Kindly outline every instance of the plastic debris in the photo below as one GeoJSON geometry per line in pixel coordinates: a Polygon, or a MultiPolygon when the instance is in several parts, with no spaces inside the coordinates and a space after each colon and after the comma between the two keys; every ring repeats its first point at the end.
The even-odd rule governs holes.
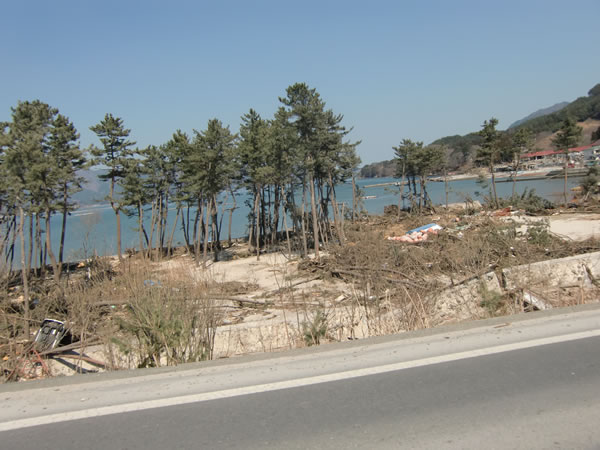
{"type": "Polygon", "coordinates": [[[409,231],[404,235],[400,236],[388,237],[387,239],[392,241],[396,241],[410,243],[416,243],[423,242],[427,241],[430,234],[437,234],[439,230],[443,229],[442,227],[434,223],[422,226],[409,231]]]}
{"type": "Polygon", "coordinates": [[[159,287],[161,286],[161,282],[160,281],[156,281],[151,279],[148,279],[143,281],[144,286],[149,287],[159,287]]]}

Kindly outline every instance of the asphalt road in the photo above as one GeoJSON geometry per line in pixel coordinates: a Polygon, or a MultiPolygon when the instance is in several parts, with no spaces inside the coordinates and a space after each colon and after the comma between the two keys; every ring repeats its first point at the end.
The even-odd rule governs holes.
{"type": "Polygon", "coordinates": [[[83,383],[62,380],[25,387],[4,387],[0,391],[0,444],[0,448],[123,449],[322,448],[600,448],[600,314],[597,310],[558,316],[542,316],[539,320],[496,322],[471,330],[449,329],[437,334],[335,347],[329,351],[305,352],[276,358],[194,367],[193,369],[132,377],[93,380],[83,383]],[[136,397],[160,399],[161,403],[137,402],[136,397]],[[176,396],[164,394],[169,385],[176,396]],[[384,365],[374,365],[373,356],[384,365]]]}

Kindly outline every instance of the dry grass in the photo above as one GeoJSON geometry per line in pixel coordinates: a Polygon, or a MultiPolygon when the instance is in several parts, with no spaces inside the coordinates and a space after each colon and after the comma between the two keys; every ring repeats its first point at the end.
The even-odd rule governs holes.
{"type": "MultiPolygon", "coordinates": [[[[211,358],[215,331],[222,313],[213,299],[214,294],[228,294],[243,289],[238,285],[220,285],[207,282],[197,282],[191,275],[180,270],[162,271],[158,277],[152,266],[133,260],[116,273],[110,260],[93,260],[58,286],[47,283],[49,287],[42,295],[38,290],[32,311],[32,326],[34,330],[47,317],[65,322],[69,331],[69,339],[82,355],[90,346],[103,345],[106,366],[116,368],[170,365],[211,358]]],[[[47,373],[15,371],[16,366],[38,365],[38,357],[22,334],[22,305],[6,296],[2,300],[0,353],[3,378],[17,379],[32,376],[43,376],[47,373]]]]}
{"type": "MultiPolygon", "coordinates": [[[[495,293],[477,285],[484,274],[510,267],[600,250],[600,243],[595,240],[576,242],[562,240],[551,234],[543,221],[531,227],[523,234],[512,224],[484,215],[458,217],[449,214],[438,216],[406,215],[399,224],[394,218],[369,217],[367,221],[347,227],[345,245],[330,245],[320,261],[304,260],[298,266],[282,264],[268,270],[276,279],[276,288],[264,290],[261,297],[248,298],[248,294],[265,288],[250,280],[217,280],[210,271],[198,272],[193,263],[155,265],[132,257],[117,270],[110,259],[92,259],[57,287],[52,281],[36,280],[33,284],[35,307],[32,311],[33,330],[46,317],[62,320],[68,325],[72,340],[82,351],[100,343],[107,367],[119,368],[169,365],[212,358],[218,326],[224,322],[233,327],[240,325],[233,354],[259,346],[265,351],[394,333],[433,326],[438,296],[449,288],[475,283],[480,291],[481,303],[475,306],[490,316],[514,312],[523,307],[516,292],[495,293]],[[445,230],[418,245],[386,240],[388,236],[398,236],[412,228],[435,221],[445,230]],[[254,317],[253,328],[244,326],[247,317],[254,317]],[[272,323],[261,323],[263,317],[277,317],[272,323]]],[[[0,354],[3,376],[10,379],[45,376],[44,362],[33,353],[23,336],[22,305],[18,301],[18,285],[0,299],[0,354]]],[[[575,287],[542,294],[555,306],[587,301],[589,294],[575,287]]]]}
{"type": "MultiPolygon", "coordinates": [[[[548,232],[547,226],[543,221],[530,227],[525,234],[518,233],[515,224],[501,222],[485,215],[455,221],[455,217],[448,216],[439,218],[438,223],[444,224],[445,230],[421,244],[415,245],[386,240],[385,237],[432,221],[431,217],[412,217],[401,224],[388,226],[384,223],[368,227],[360,226],[347,232],[349,241],[346,245],[335,247],[321,262],[308,261],[303,264],[303,269],[313,274],[320,273],[325,277],[339,278],[355,287],[355,304],[362,307],[370,328],[369,335],[377,334],[399,329],[406,330],[428,327],[434,305],[433,300],[437,294],[453,286],[459,286],[494,271],[501,277],[501,270],[505,268],[600,250],[600,242],[593,240],[575,242],[562,240],[548,232]]],[[[512,300],[507,294],[498,298],[490,293],[487,300],[482,292],[482,305],[492,315],[512,311],[512,300]]]]}

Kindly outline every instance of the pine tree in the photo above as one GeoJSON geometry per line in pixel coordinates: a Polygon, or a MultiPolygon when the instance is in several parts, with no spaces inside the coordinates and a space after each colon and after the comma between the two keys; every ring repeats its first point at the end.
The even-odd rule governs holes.
{"type": "Polygon", "coordinates": [[[511,137],[511,153],[513,177],[512,197],[514,198],[516,194],[516,189],[517,173],[521,164],[521,157],[524,152],[529,151],[533,148],[533,144],[534,142],[532,134],[528,128],[519,128],[511,137]]]}
{"type": "Polygon", "coordinates": [[[412,153],[414,153],[416,144],[411,139],[403,139],[399,145],[393,148],[395,155],[396,172],[395,174],[396,178],[400,178],[399,196],[398,203],[398,220],[400,220],[400,213],[402,209],[404,196],[404,190],[405,180],[409,167],[409,158],[412,153]]]}
{"type": "MultiPolygon", "coordinates": [[[[190,232],[190,208],[193,204],[193,199],[190,191],[186,174],[189,176],[192,169],[188,164],[192,148],[190,140],[188,136],[180,130],[177,130],[169,141],[164,145],[163,149],[172,165],[173,172],[172,177],[173,199],[176,203],[177,211],[176,219],[181,216],[181,224],[184,238],[188,251],[191,251],[190,232]],[[184,214],[183,210],[184,205],[186,209],[184,214]]],[[[170,247],[175,229],[172,229],[169,247],[170,247]]]]}
{"type": "Polygon", "coordinates": [[[126,166],[123,172],[125,176],[118,181],[121,189],[120,204],[124,212],[129,216],[138,216],[138,222],[139,251],[143,258],[146,254],[144,242],[149,246],[148,252],[151,251],[149,240],[144,227],[144,208],[148,202],[150,197],[147,187],[147,181],[148,171],[145,166],[145,162],[140,159],[132,158],[126,160],[126,166]]]}
{"type": "Polygon", "coordinates": [[[110,114],[106,114],[103,120],[90,128],[98,137],[102,144],[103,148],[91,147],[91,153],[93,157],[92,164],[97,166],[102,165],[107,167],[107,172],[99,175],[100,180],[110,180],[110,191],[107,198],[115,214],[116,220],[117,250],[119,260],[122,261],[121,237],[121,228],[120,217],[121,205],[116,191],[119,181],[126,176],[127,161],[132,155],[131,148],[136,142],[127,140],[131,130],[123,128],[123,120],[110,114]]]}
{"type": "Polygon", "coordinates": [[[552,142],[556,149],[562,151],[564,155],[564,207],[567,207],[568,164],[569,160],[569,149],[577,146],[580,141],[582,134],[582,127],[578,126],[574,120],[570,117],[567,117],[561,126],[556,135],[552,140],[552,142]]]}
{"type": "Polygon", "coordinates": [[[252,202],[250,206],[252,213],[249,217],[251,221],[250,226],[249,241],[255,245],[257,257],[259,260],[262,236],[265,231],[261,224],[261,210],[264,210],[263,204],[265,187],[271,182],[274,174],[274,168],[269,165],[269,148],[267,144],[267,133],[268,125],[255,110],[251,109],[243,116],[239,134],[240,138],[237,151],[239,156],[241,171],[241,180],[248,191],[252,193],[252,202]]]}
{"type": "Polygon", "coordinates": [[[491,119],[484,121],[482,128],[478,133],[483,139],[481,144],[477,152],[478,159],[487,166],[492,178],[493,201],[496,208],[499,206],[498,198],[497,194],[494,169],[495,165],[499,160],[501,151],[499,136],[499,132],[495,129],[498,124],[498,119],[492,117],[491,119]]]}
{"type": "Polygon", "coordinates": [[[279,99],[288,109],[288,119],[296,131],[295,153],[297,164],[297,173],[302,181],[303,198],[302,207],[302,233],[305,256],[307,251],[306,226],[306,221],[304,213],[304,208],[307,191],[310,198],[311,216],[315,258],[319,259],[320,238],[315,185],[316,181],[315,176],[318,163],[318,154],[320,147],[318,129],[323,126],[324,104],[316,90],[310,88],[304,83],[297,83],[286,88],[287,97],[279,99]]]}
{"type": "Polygon", "coordinates": [[[311,89],[304,83],[297,83],[287,88],[286,97],[279,99],[285,107],[289,125],[295,132],[293,147],[294,172],[302,187],[303,195],[301,219],[304,254],[307,254],[306,221],[304,210],[307,193],[310,198],[311,218],[315,257],[319,259],[319,247],[321,242],[326,243],[333,234],[328,215],[331,207],[338,236],[343,241],[343,232],[335,198],[335,185],[338,181],[351,177],[353,168],[359,163],[354,150],[358,143],[345,142],[344,137],[351,131],[340,125],[343,117],[325,109],[325,103],[315,89],[311,89]]]}
{"type": "Polygon", "coordinates": [[[18,233],[20,238],[21,262],[21,271],[23,287],[25,330],[27,338],[29,338],[29,317],[30,313],[29,294],[29,276],[32,264],[33,234],[33,214],[40,211],[40,205],[47,201],[50,193],[45,190],[44,179],[50,169],[45,159],[46,141],[51,126],[52,120],[57,110],[38,100],[30,102],[19,102],[15,108],[11,108],[12,112],[12,120],[4,129],[2,143],[4,147],[3,163],[6,189],[5,194],[6,200],[14,204],[18,215],[18,233]],[[25,247],[25,233],[24,229],[26,217],[29,217],[29,252],[25,247]]]}
{"type": "MultiPolygon", "coordinates": [[[[74,209],[75,205],[71,200],[72,195],[81,190],[84,179],[78,175],[78,171],[84,168],[88,162],[78,144],[79,135],[72,122],[65,116],[58,114],[54,120],[48,141],[49,156],[56,171],[57,194],[56,203],[57,209],[62,212],[62,221],[58,260],[59,271],[64,260],[64,246],[68,213],[74,209]]],[[[46,235],[50,234],[49,221],[46,226],[46,235]]]]}
{"type": "Polygon", "coordinates": [[[205,215],[204,224],[203,261],[206,261],[209,232],[209,221],[212,237],[213,255],[216,262],[218,258],[218,251],[220,247],[220,227],[218,219],[218,197],[230,184],[232,173],[232,167],[229,163],[234,157],[235,142],[237,137],[217,119],[210,119],[206,129],[199,132],[194,129],[195,137],[192,143],[192,151],[189,156],[187,180],[197,195],[201,218],[203,210],[205,215]]]}

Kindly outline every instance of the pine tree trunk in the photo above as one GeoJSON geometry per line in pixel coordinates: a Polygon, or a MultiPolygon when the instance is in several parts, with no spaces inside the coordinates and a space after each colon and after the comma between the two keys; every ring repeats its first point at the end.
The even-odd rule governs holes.
{"type": "Polygon", "coordinates": [[[51,225],[50,223],[51,213],[48,208],[46,211],[45,223],[46,229],[46,250],[51,262],[53,269],[53,274],[55,283],[58,284],[60,279],[61,269],[61,265],[57,261],[53,252],[51,244],[51,225]]]}
{"type": "Polygon", "coordinates": [[[160,255],[162,251],[162,244],[163,222],[163,198],[162,194],[159,194],[157,199],[158,203],[156,222],[156,244],[157,250],[155,253],[157,259],[160,259],[160,255]]]}
{"type": "Polygon", "coordinates": [[[171,232],[169,238],[167,252],[167,254],[170,258],[174,236],[174,235],[179,218],[181,214],[181,208],[182,207],[178,206],[176,211],[176,215],[171,232]]]}
{"type": "Polygon", "coordinates": [[[187,249],[189,253],[192,253],[191,249],[190,236],[190,206],[188,202],[186,208],[186,213],[184,218],[182,218],[182,229],[187,249]]]}
{"type": "Polygon", "coordinates": [[[308,255],[307,234],[305,206],[306,204],[306,182],[304,178],[303,183],[303,193],[301,213],[301,229],[303,249],[303,253],[302,257],[307,257],[308,255]]]}
{"type": "MultiPolygon", "coordinates": [[[[289,231],[287,223],[287,215],[284,207],[283,214],[283,222],[286,235],[286,242],[287,242],[289,258],[293,257],[292,256],[292,253],[290,239],[289,231]]],[[[280,187],[281,191],[281,195],[283,199],[285,199],[285,195],[284,188],[283,186],[280,187]]]]}
{"type": "MultiPolygon", "coordinates": [[[[201,256],[201,236],[203,232],[201,228],[204,228],[204,220],[199,218],[204,215],[203,201],[201,197],[198,202],[195,222],[194,227],[195,240],[194,241],[195,249],[194,251],[196,260],[196,264],[199,265],[200,260],[201,256]]],[[[207,238],[205,235],[205,241],[207,238]]]]}
{"type": "Polygon", "coordinates": [[[419,212],[421,212],[424,207],[424,199],[423,182],[423,178],[421,175],[419,178],[419,212]]]}
{"type": "Polygon", "coordinates": [[[221,206],[220,216],[218,222],[219,247],[220,251],[223,248],[220,244],[220,235],[222,231],[222,228],[225,215],[226,205],[229,196],[229,192],[226,192],[225,198],[224,198],[222,203],[221,206]]]}
{"type": "Polygon", "coordinates": [[[568,162],[569,158],[568,153],[568,147],[565,152],[564,169],[564,208],[567,208],[568,206],[567,190],[568,184],[568,162]]]}
{"type": "Polygon", "coordinates": [[[122,252],[121,231],[121,224],[120,211],[118,208],[115,213],[116,215],[117,238],[117,250],[119,261],[122,262],[123,260],[122,252]]]}
{"type": "Polygon", "coordinates": [[[138,228],[139,246],[139,251],[143,259],[147,258],[146,257],[146,253],[144,248],[143,233],[143,206],[141,201],[138,201],[138,224],[139,230],[138,228]]]}
{"type": "MultiPolygon", "coordinates": [[[[400,221],[401,217],[401,213],[402,207],[400,206],[404,204],[403,199],[403,193],[405,185],[406,168],[406,164],[403,160],[401,179],[400,186],[399,190],[400,192],[398,204],[398,221],[400,221]]],[[[409,192],[410,190],[410,182],[409,184],[409,192]]]]}
{"type": "Polygon", "coordinates": [[[210,211],[211,213],[211,221],[212,239],[213,261],[218,263],[218,258],[220,247],[220,236],[218,223],[218,219],[216,199],[216,195],[213,195],[209,202],[211,205],[210,211]]]}
{"type": "Polygon", "coordinates": [[[64,247],[66,232],[66,226],[68,211],[67,201],[68,199],[68,188],[65,183],[63,186],[63,202],[62,219],[61,236],[60,240],[59,257],[58,262],[62,265],[64,261],[63,254],[64,256],[64,247]]]}
{"type": "MultiPolygon", "coordinates": [[[[199,198],[196,209],[196,213],[194,219],[193,232],[192,237],[192,241],[194,244],[194,246],[200,248],[197,243],[201,238],[202,230],[198,225],[200,218],[203,213],[201,202],[203,201],[199,198]]],[[[188,220],[188,226],[189,224],[189,218],[188,220]]],[[[203,221],[202,224],[203,227],[203,221]]],[[[199,255],[199,253],[196,254],[199,255]]]]}
{"type": "Polygon", "coordinates": [[[313,224],[313,233],[315,257],[316,262],[320,260],[319,249],[319,230],[316,205],[315,193],[314,182],[311,174],[309,174],[310,195],[312,216],[313,224]]]}
{"type": "Polygon", "coordinates": [[[165,246],[165,238],[168,226],[168,218],[169,204],[169,200],[168,191],[164,196],[163,218],[163,222],[161,238],[161,254],[162,256],[162,251],[165,246]]]}
{"type": "Polygon", "coordinates": [[[7,225],[6,230],[6,232],[0,243],[0,258],[4,255],[4,251],[6,247],[6,245],[11,236],[12,232],[12,226],[14,222],[15,219],[13,215],[13,217],[7,225]]]}
{"type": "Polygon", "coordinates": [[[235,195],[232,189],[230,188],[233,204],[231,208],[229,210],[228,233],[228,245],[231,246],[232,244],[232,218],[234,210],[237,209],[237,205],[235,195]]]}
{"type": "Polygon", "coordinates": [[[34,238],[34,229],[33,213],[29,213],[29,240],[28,251],[27,266],[26,268],[28,275],[31,274],[32,267],[32,263],[34,244],[35,239],[34,238]]]}
{"type": "Polygon", "coordinates": [[[445,202],[446,210],[448,210],[448,205],[449,189],[447,172],[447,168],[444,168],[444,173],[445,193],[445,202]]]}
{"type": "Polygon", "coordinates": [[[512,177],[513,175],[512,192],[512,198],[514,199],[516,194],[516,190],[517,174],[520,163],[520,162],[516,155],[515,154],[515,159],[513,162],[513,172],[512,177]]]}
{"type": "Polygon", "coordinates": [[[260,235],[262,239],[261,245],[268,246],[267,233],[266,215],[267,216],[265,209],[265,200],[266,196],[264,187],[262,187],[260,191],[260,200],[259,204],[260,212],[260,235]]]}
{"type": "Polygon", "coordinates": [[[290,195],[286,199],[288,198],[291,203],[291,207],[290,209],[292,212],[291,216],[292,222],[292,226],[294,233],[298,234],[299,230],[301,229],[299,221],[298,222],[297,208],[295,196],[294,186],[293,182],[290,182],[290,195]]]}
{"type": "Polygon", "coordinates": [[[156,198],[152,202],[151,214],[150,227],[148,250],[149,260],[153,258],[152,256],[154,252],[154,237],[157,219],[157,210],[158,208],[156,198]]]}
{"type": "MultiPolygon", "coordinates": [[[[12,240],[10,247],[10,259],[9,272],[12,273],[13,266],[14,260],[14,251],[16,244],[16,240],[19,233],[17,229],[14,230],[12,240]]],[[[13,219],[14,222],[15,220],[15,229],[16,227],[16,215],[13,219]]]]}
{"type": "Polygon", "coordinates": [[[25,218],[24,214],[23,207],[19,205],[19,233],[21,245],[21,271],[23,287],[24,326],[25,336],[28,341],[30,338],[30,312],[29,289],[29,273],[26,267],[26,252],[24,234],[24,222],[25,218]]]}
{"type": "Polygon", "coordinates": [[[352,222],[355,223],[356,219],[356,212],[358,205],[357,206],[356,188],[355,177],[353,174],[352,179],[352,199],[353,203],[352,216],[352,222]]]}
{"type": "Polygon", "coordinates": [[[274,243],[278,241],[277,237],[277,233],[279,225],[280,213],[280,207],[281,197],[280,190],[278,184],[275,186],[273,214],[273,227],[271,241],[274,243]]]}
{"type": "Polygon", "coordinates": [[[499,203],[497,194],[495,178],[495,174],[493,164],[490,166],[490,170],[492,182],[493,197],[495,206],[497,208],[499,207],[499,203]]]}
{"type": "Polygon", "coordinates": [[[44,265],[43,250],[42,241],[41,233],[42,234],[40,217],[40,213],[38,211],[35,215],[36,218],[35,223],[35,251],[36,257],[34,260],[39,264],[39,268],[37,272],[40,276],[45,278],[45,273],[46,269],[44,265]]]}
{"type": "Polygon", "coordinates": [[[203,252],[203,268],[206,268],[207,254],[208,247],[209,231],[209,220],[210,216],[209,213],[208,202],[207,201],[205,205],[203,202],[203,208],[206,212],[206,216],[204,224],[204,229],[203,252]]]}
{"type": "Polygon", "coordinates": [[[336,231],[338,235],[339,240],[342,245],[345,241],[345,236],[343,226],[340,219],[339,214],[335,191],[331,174],[329,174],[329,182],[331,190],[332,200],[334,219],[334,223],[336,231]]]}
{"type": "Polygon", "coordinates": [[[260,260],[260,195],[261,189],[259,185],[256,193],[255,200],[254,210],[255,216],[255,241],[257,261],[260,260]]]}
{"type": "Polygon", "coordinates": [[[123,261],[122,255],[121,240],[121,229],[120,212],[120,208],[114,200],[115,177],[111,178],[111,182],[109,196],[111,207],[115,213],[116,217],[117,247],[117,251],[119,262],[123,261]]]}

